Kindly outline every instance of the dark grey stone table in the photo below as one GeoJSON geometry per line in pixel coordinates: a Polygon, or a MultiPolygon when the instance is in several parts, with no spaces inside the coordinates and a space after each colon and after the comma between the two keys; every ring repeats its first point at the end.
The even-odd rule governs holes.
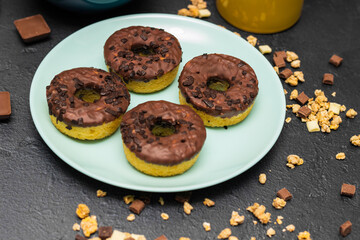
{"type": "MultiPolygon", "coordinates": [[[[360,199],[359,192],[352,198],[340,196],[340,189],[343,182],[360,186],[360,148],[350,144],[349,140],[351,136],[360,134],[360,115],[351,120],[343,116],[343,122],[338,130],[330,133],[308,133],[305,125],[289,111],[285,114],[293,118],[289,124],[285,124],[279,139],[271,150],[261,161],[248,171],[226,182],[204,189],[194,191],[191,200],[194,210],[189,216],[183,212],[182,205],[174,200],[174,193],[153,193],[151,202],[134,222],[129,222],[125,219],[129,213],[128,207],[122,200],[123,195],[132,194],[139,196],[146,194],[105,184],[86,176],[67,165],[50,150],[41,138],[33,124],[29,109],[29,91],[34,73],[42,60],[55,45],[72,33],[97,21],[121,15],[150,12],[176,14],[177,10],[187,5],[189,1],[145,0],[134,1],[120,8],[96,14],[83,14],[64,11],[42,0],[0,0],[0,91],[10,91],[13,114],[9,120],[0,122],[0,239],[74,239],[76,233],[72,229],[72,225],[79,220],[75,214],[77,204],[86,203],[97,217],[100,225],[110,225],[122,231],[143,234],[150,240],[164,234],[170,239],[178,239],[182,236],[196,239],[215,239],[221,230],[229,226],[231,211],[240,209],[240,213],[245,215],[245,224],[231,228],[234,235],[241,239],[250,239],[251,235],[259,239],[267,239],[266,230],[272,226],[277,232],[273,239],[296,239],[299,231],[310,231],[312,239],[343,239],[339,234],[339,226],[348,219],[353,223],[353,231],[346,239],[360,239],[360,199]],[[14,20],[39,13],[43,15],[52,29],[51,38],[31,44],[23,44],[13,24],[14,20]],[[255,202],[264,204],[272,215],[272,223],[267,225],[253,224],[254,217],[244,209],[255,202]],[[285,186],[295,196],[281,211],[270,206],[277,191],[285,186]],[[285,166],[288,154],[298,154],[305,160],[304,164],[292,170],[285,166]],[[217,203],[210,209],[201,203],[206,196],[217,203]],[[268,179],[265,185],[258,184],[258,174],[265,172],[268,179]],[[280,231],[288,224],[295,224],[296,230],[292,233],[280,231]],[[97,188],[109,192],[105,198],[97,198],[96,193],[97,188]],[[342,161],[334,159],[337,152],[345,152],[347,158],[342,161]],[[211,232],[205,232],[202,226],[203,221],[211,222],[211,232]],[[285,217],[281,226],[273,223],[278,215],[285,217]],[[162,212],[169,213],[170,219],[166,222],[159,217],[162,212]],[[157,201],[161,195],[166,204],[162,207],[157,201]]],[[[322,89],[330,99],[360,112],[360,46],[360,2],[356,0],[314,0],[305,2],[301,19],[294,27],[281,33],[257,36],[261,44],[268,44],[275,50],[292,50],[301,57],[301,68],[307,81],[296,88],[300,91],[304,91],[312,96],[315,89],[322,89]],[[337,54],[345,58],[343,63],[338,69],[327,63],[332,54],[337,54]],[[321,84],[322,74],[328,72],[335,74],[335,84],[331,86],[321,84]],[[330,95],[335,91],[336,97],[330,95]]],[[[250,34],[236,29],[223,20],[216,10],[215,1],[211,0],[208,4],[213,16],[203,21],[222,25],[232,31],[238,31],[244,38],[250,34]]],[[[290,92],[293,88],[284,83],[284,88],[290,92]]]]}

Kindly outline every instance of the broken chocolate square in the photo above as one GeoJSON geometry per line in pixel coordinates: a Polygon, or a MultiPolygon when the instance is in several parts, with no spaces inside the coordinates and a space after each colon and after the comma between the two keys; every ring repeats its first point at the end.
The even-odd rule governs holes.
{"type": "Polygon", "coordinates": [[[145,203],[142,201],[138,199],[137,199],[132,202],[132,203],[129,207],[130,211],[131,211],[136,214],[139,215],[145,207],[145,203]]]}
{"type": "Polygon", "coordinates": [[[290,77],[293,73],[291,70],[292,69],[287,68],[285,69],[279,73],[279,77],[283,79],[286,79],[290,77]]]}
{"type": "Polygon", "coordinates": [[[75,236],[75,240],[86,240],[88,239],[78,234],[75,236]]]}
{"type": "Polygon", "coordinates": [[[278,57],[274,56],[273,59],[274,64],[278,67],[281,68],[285,67],[286,65],[286,64],[283,58],[282,57],[278,57]]]}
{"type": "Polygon", "coordinates": [[[274,51],[274,56],[277,57],[283,58],[285,60],[287,56],[285,51],[276,51],[275,53],[274,51]]]}
{"type": "Polygon", "coordinates": [[[325,73],[323,76],[323,80],[321,81],[325,84],[332,85],[334,84],[334,75],[329,73],[325,73]]]}
{"type": "Polygon", "coordinates": [[[330,63],[336,67],[338,67],[342,62],[343,60],[344,59],[334,54],[329,60],[329,64],[330,63]]]}
{"type": "Polygon", "coordinates": [[[311,111],[307,106],[303,106],[298,110],[297,114],[302,118],[306,118],[310,115],[311,111]]]}
{"type": "Polygon", "coordinates": [[[285,188],[280,189],[277,193],[277,196],[282,199],[286,201],[291,200],[292,198],[292,194],[285,188]]]}
{"type": "Polygon", "coordinates": [[[13,21],[16,28],[24,42],[30,42],[42,39],[46,37],[50,34],[51,31],[48,25],[45,20],[41,14],[37,14],[37,15],[27,17],[13,21]]]}
{"type": "Polygon", "coordinates": [[[296,99],[299,103],[303,105],[308,102],[309,98],[304,92],[301,92],[297,97],[296,99]]]}
{"type": "Polygon", "coordinates": [[[104,239],[110,238],[111,237],[113,232],[113,228],[110,226],[101,226],[103,227],[99,227],[98,234],[99,238],[104,239]]]}
{"type": "Polygon", "coordinates": [[[344,237],[351,233],[352,229],[352,223],[349,221],[347,221],[341,225],[340,228],[340,234],[344,237]]]}
{"type": "Polygon", "coordinates": [[[354,185],[343,183],[341,189],[341,195],[345,196],[352,197],[355,195],[356,189],[355,185],[354,185]]]}
{"type": "Polygon", "coordinates": [[[8,119],[10,117],[11,113],[11,109],[10,94],[9,92],[0,92],[0,120],[8,119]]]}

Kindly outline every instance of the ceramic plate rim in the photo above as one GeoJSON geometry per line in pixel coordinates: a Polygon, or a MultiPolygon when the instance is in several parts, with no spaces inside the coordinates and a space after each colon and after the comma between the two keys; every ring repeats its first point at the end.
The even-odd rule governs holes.
{"type": "MultiPolygon", "coordinates": [[[[58,43],[44,58],[38,67],[34,75],[30,90],[30,94],[29,98],[30,102],[30,112],[36,128],[42,138],[47,145],[59,158],[78,171],[88,176],[105,183],[124,188],[138,191],[159,192],[174,192],[194,190],[212,186],[221,183],[241,174],[246,171],[261,160],[271,149],[273,147],[281,133],[284,124],[285,114],[285,97],[281,98],[280,102],[284,110],[280,112],[279,120],[276,125],[275,133],[264,148],[257,156],[256,158],[252,159],[231,174],[203,183],[194,184],[190,186],[166,187],[151,187],[135,185],[127,183],[120,183],[111,179],[107,179],[97,175],[97,174],[85,169],[75,161],[69,159],[51,143],[40,124],[39,119],[35,116],[36,102],[36,98],[34,95],[37,76],[38,76],[42,66],[50,55],[58,48],[69,41],[80,32],[84,31],[97,25],[107,22],[110,24],[117,21],[123,21],[129,19],[145,19],[151,17],[153,18],[174,19],[185,22],[189,22],[206,26],[206,27],[217,28],[221,31],[221,27],[211,23],[201,20],[169,14],[153,13],[145,13],[141,14],[126,15],[103,20],[87,26],[73,33],[58,43]]],[[[282,89],[281,83],[275,72],[271,73],[271,74],[279,86],[282,89]]],[[[268,64],[267,68],[271,67],[271,64],[266,60],[268,64]]],[[[239,37],[239,41],[246,41],[239,37]]]]}

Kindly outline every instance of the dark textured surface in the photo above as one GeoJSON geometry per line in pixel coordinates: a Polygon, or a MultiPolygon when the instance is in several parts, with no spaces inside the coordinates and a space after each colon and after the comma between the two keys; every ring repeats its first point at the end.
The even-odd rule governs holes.
{"type": "MultiPolygon", "coordinates": [[[[231,211],[240,209],[240,214],[245,214],[245,224],[232,228],[233,234],[241,239],[249,239],[254,236],[258,239],[267,239],[265,230],[272,226],[278,234],[272,239],[295,239],[299,231],[309,230],[313,239],[341,239],[339,228],[347,219],[353,223],[353,231],[346,239],[359,239],[360,231],[360,188],[360,148],[352,146],[349,142],[351,135],[360,134],[360,116],[350,120],[344,117],[339,129],[328,134],[307,132],[305,124],[288,112],[293,119],[290,124],[286,124],[275,146],[258,164],[243,174],[219,185],[193,192],[191,203],[195,208],[190,216],[184,213],[181,205],[173,200],[174,194],[152,194],[152,201],[134,222],[126,222],[126,216],[130,213],[122,198],[125,194],[135,194],[139,197],[142,193],[114,187],[94,180],[73,169],[52,153],[39,136],[31,119],[28,100],[32,78],[40,62],[55,45],[72,33],[85,26],[103,19],[125,14],[150,12],[173,13],[187,5],[189,1],[148,0],[136,1],[115,10],[94,15],[84,15],[66,12],[40,0],[0,0],[0,91],[11,92],[12,114],[10,120],[0,122],[0,239],[74,239],[76,233],[71,229],[73,224],[79,221],[75,214],[77,203],[86,203],[98,218],[100,225],[107,225],[119,230],[143,234],[150,240],[164,234],[170,239],[178,239],[182,236],[198,239],[214,239],[221,230],[229,226],[231,211]],[[13,20],[32,15],[42,13],[52,30],[51,38],[32,44],[24,44],[15,29],[13,20]],[[281,226],[272,223],[267,226],[253,224],[254,217],[244,209],[255,202],[263,203],[271,213],[273,222],[278,215],[285,217],[281,226]],[[275,210],[271,205],[277,191],[285,186],[294,195],[283,210],[275,210]],[[291,170],[285,166],[288,154],[297,154],[304,158],[304,164],[291,170]],[[353,198],[340,196],[340,189],[343,182],[355,184],[358,191],[353,198]],[[216,201],[215,207],[207,208],[202,203],[204,196],[216,201]],[[258,175],[263,172],[267,174],[268,180],[265,185],[258,184],[258,175]],[[295,224],[296,230],[292,233],[280,231],[288,224],[295,224]],[[96,198],[97,188],[109,192],[106,198],[96,198]],[[206,233],[201,226],[204,221],[212,223],[212,230],[206,233]],[[346,159],[340,162],[334,158],[338,152],[346,152],[346,159]],[[161,211],[168,213],[170,218],[167,222],[160,218],[161,211]],[[159,195],[165,198],[165,206],[160,206],[157,201],[159,195]]],[[[360,88],[360,29],[360,2],[356,0],[341,1],[337,0],[305,1],[302,17],[294,27],[282,33],[267,35],[257,35],[261,43],[269,44],[275,50],[292,50],[299,54],[306,81],[296,88],[312,96],[315,89],[323,89],[329,99],[353,108],[360,112],[359,92],[360,88]],[[332,86],[322,85],[321,81],[324,72],[334,73],[336,83],[332,86]],[[333,53],[345,58],[339,69],[327,63],[333,53]],[[334,90],[337,94],[335,98],[330,95],[334,90]]],[[[209,1],[209,7],[213,15],[207,21],[223,25],[232,31],[236,30],[225,22],[216,11],[214,1],[209,1]]],[[[239,31],[244,38],[250,33],[239,31]]],[[[288,91],[293,88],[283,85],[288,91]]]]}

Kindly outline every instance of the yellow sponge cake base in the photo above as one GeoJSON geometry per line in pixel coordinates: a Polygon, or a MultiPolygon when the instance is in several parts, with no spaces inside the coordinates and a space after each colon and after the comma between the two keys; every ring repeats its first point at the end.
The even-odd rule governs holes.
{"type": "Polygon", "coordinates": [[[55,116],[51,115],[50,114],[51,121],[58,130],[64,134],[65,134],[71,137],[82,140],[92,140],[101,139],[106,137],[114,133],[119,127],[121,122],[122,116],[122,115],[118,118],[111,122],[107,123],[105,123],[99,126],[87,127],[79,127],[73,126],[70,131],[67,127],[67,124],[61,121],[57,121],[55,116]]]}
{"type": "Polygon", "coordinates": [[[149,163],[137,157],[134,152],[132,152],[123,142],[124,152],[126,157],[129,163],[138,170],[146,174],[153,176],[157,176],[166,177],[181,174],[193,166],[193,165],[196,161],[199,155],[199,154],[196,155],[191,159],[187,161],[184,161],[179,164],[170,166],[157,164],[149,163]]]}
{"type": "Polygon", "coordinates": [[[224,118],[210,115],[200,110],[194,108],[192,104],[188,103],[180,91],[179,93],[179,98],[180,104],[189,106],[201,117],[203,121],[205,126],[212,127],[221,127],[234,125],[244,120],[249,114],[254,104],[253,102],[244,112],[230,118],[224,118]]]}

